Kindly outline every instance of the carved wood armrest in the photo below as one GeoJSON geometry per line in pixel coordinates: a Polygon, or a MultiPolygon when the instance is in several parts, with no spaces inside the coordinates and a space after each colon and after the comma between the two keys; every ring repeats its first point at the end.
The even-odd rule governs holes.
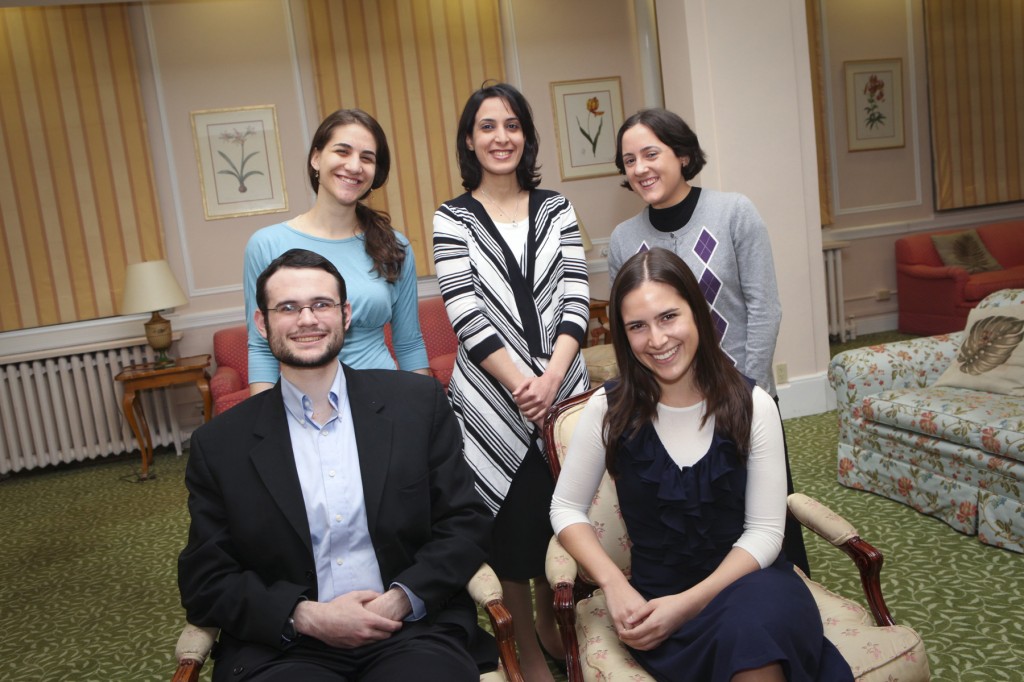
{"type": "Polygon", "coordinates": [[[219,628],[201,627],[187,623],[178,640],[175,650],[175,656],[178,662],[178,666],[171,682],[197,682],[201,669],[211,650],[219,632],[219,628]]]}
{"type": "Polygon", "coordinates": [[[490,620],[498,647],[499,655],[508,682],[524,682],[516,651],[513,625],[511,616],[503,602],[503,593],[499,579],[490,566],[484,563],[467,585],[467,590],[478,606],[484,609],[490,620]]]}
{"type": "Polygon", "coordinates": [[[818,501],[800,493],[794,493],[789,496],[787,502],[791,514],[803,525],[848,555],[854,562],[857,567],[866,599],[877,625],[883,626],[896,624],[885,602],[880,585],[880,574],[884,559],[883,555],[869,543],[861,539],[855,528],[841,516],[818,501]]]}

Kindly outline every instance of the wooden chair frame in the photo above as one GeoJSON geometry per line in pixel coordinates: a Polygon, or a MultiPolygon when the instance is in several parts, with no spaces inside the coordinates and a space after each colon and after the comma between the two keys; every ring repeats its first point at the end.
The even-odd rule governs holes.
{"type": "MultiPolygon", "coordinates": [[[[467,585],[467,590],[478,606],[484,609],[491,623],[498,648],[500,665],[498,670],[481,676],[481,681],[494,682],[524,682],[516,651],[512,618],[504,604],[501,584],[490,565],[483,564],[467,585]]],[[[200,672],[211,650],[219,632],[217,628],[200,627],[187,623],[179,638],[175,652],[178,665],[171,682],[198,682],[200,672]]]]}

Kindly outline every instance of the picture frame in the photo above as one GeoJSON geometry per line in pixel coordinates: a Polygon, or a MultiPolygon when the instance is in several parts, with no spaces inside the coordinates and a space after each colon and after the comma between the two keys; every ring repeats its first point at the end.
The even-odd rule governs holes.
{"type": "Polygon", "coordinates": [[[618,173],[615,163],[615,136],[624,119],[620,77],[551,82],[550,86],[558,145],[560,172],[562,181],[613,175],[618,173]]]}
{"type": "Polygon", "coordinates": [[[904,128],[904,108],[902,59],[895,59],[844,61],[846,96],[848,151],[859,151],[905,147],[904,128]]]}
{"type": "Polygon", "coordinates": [[[194,144],[206,220],[287,211],[288,205],[275,105],[257,105],[233,108],[198,110],[190,112],[194,144]]]}

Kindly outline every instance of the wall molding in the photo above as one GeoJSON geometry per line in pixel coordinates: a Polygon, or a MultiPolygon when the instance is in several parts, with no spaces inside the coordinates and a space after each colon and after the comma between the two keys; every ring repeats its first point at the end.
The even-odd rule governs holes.
{"type": "MultiPolygon", "coordinates": [[[[179,177],[179,161],[175,156],[170,126],[166,115],[167,105],[159,59],[158,48],[150,3],[142,3],[142,9],[147,48],[153,83],[153,95],[156,99],[155,108],[158,118],[157,127],[164,146],[163,153],[170,192],[170,207],[161,212],[165,222],[174,224],[186,279],[185,285],[189,299],[240,291],[242,284],[211,287],[197,287],[191,256],[179,177]]],[[[309,116],[302,78],[298,40],[296,34],[298,27],[292,14],[292,7],[288,0],[279,0],[287,35],[295,93],[304,137],[309,140],[312,136],[309,130],[309,116]]]]}
{"type": "MultiPolygon", "coordinates": [[[[915,198],[903,202],[842,208],[838,164],[838,151],[833,123],[836,119],[835,105],[836,93],[833,86],[832,69],[825,67],[825,81],[827,116],[826,127],[831,144],[830,165],[834,216],[840,216],[922,205],[922,180],[920,138],[917,97],[916,62],[915,57],[913,4],[911,0],[904,0],[907,26],[907,82],[903,88],[905,99],[909,104],[909,115],[904,117],[905,122],[909,122],[910,131],[908,136],[913,152],[914,184],[915,198]]],[[[830,54],[829,33],[823,0],[819,0],[819,13],[822,18],[822,48],[827,61],[830,54]]]]}
{"type": "Polygon", "coordinates": [[[940,215],[909,221],[898,221],[841,228],[825,228],[822,233],[823,239],[828,240],[852,241],[890,236],[901,236],[919,232],[971,227],[982,224],[1024,219],[1024,202],[969,210],[963,210],[947,215],[940,215]]]}

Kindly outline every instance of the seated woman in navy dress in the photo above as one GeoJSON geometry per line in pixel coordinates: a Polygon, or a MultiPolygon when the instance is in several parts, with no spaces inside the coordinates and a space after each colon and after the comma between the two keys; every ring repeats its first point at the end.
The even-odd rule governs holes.
{"type": "Polygon", "coordinates": [[[635,255],[623,265],[611,291],[610,324],[620,376],[595,393],[582,413],[554,492],[550,519],[560,541],[603,590],[617,634],[639,664],[659,680],[702,682],[764,680],[853,680],[850,668],[823,633],[819,613],[810,593],[781,551],[786,510],[786,481],[782,424],[772,397],[736,370],[719,346],[710,312],[693,274],[679,257],[666,249],[656,248],[635,255]],[[632,576],[628,580],[602,549],[586,515],[605,468],[615,480],[620,507],[632,544],[632,576]]]}

